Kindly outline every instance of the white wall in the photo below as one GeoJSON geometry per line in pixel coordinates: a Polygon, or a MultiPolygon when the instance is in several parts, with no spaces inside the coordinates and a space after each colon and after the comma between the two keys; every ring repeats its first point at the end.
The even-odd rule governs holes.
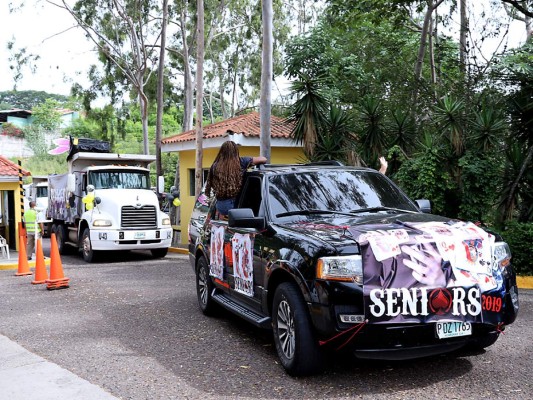
{"type": "Polygon", "coordinates": [[[23,158],[30,157],[34,155],[33,151],[26,145],[26,140],[22,138],[16,138],[9,136],[0,135],[0,154],[8,158],[16,157],[19,158],[23,158]]]}

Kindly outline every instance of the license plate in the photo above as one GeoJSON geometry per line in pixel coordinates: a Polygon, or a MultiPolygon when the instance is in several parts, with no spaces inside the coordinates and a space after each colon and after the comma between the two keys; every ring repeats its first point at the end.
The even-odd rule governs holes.
{"type": "Polygon", "coordinates": [[[136,239],[144,239],[145,237],[145,232],[135,232],[134,237],[136,239]]]}
{"type": "Polygon", "coordinates": [[[436,322],[436,332],[439,339],[449,338],[454,337],[463,336],[467,336],[472,334],[472,328],[470,322],[436,322]]]}

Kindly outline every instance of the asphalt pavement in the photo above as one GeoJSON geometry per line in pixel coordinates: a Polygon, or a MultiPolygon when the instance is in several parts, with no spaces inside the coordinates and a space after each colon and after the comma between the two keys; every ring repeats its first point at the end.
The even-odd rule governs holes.
{"type": "MultiPolygon", "coordinates": [[[[119,399],[98,386],[93,384],[73,373],[31,352],[5,336],[0,334],[0,399],[21,400],[106,400],[119,399]]],[[[10,250],[9,257],[0,257],[0,270],[12,270],[16,273],[24,267],[17,251],[10,250]]],[[[50,264],[50,248],[49,239],[44,238],[43,243],[43,260],[47,268],[50,264]]],[[[28,262],[27,266],[31,272],[34,272],[36,261],[36,254],[32,254],[32,258],[28,262]]],[[[186,254],[186,250],[181,248],[171,248],[170,253],[186,254]]]]}
{"type": "MultiPolygon", "coordinates": [[[[71,372],[73,368],[69,367],[70,371],[36,354],[41,342],[49,341],[53,338],[54,332],[44,331],[40,332],[32,332],[34,339],[29,350],[18,343],[19,339],[16,335],[11,334],[11,339],[5,336],[0,335],[0,400],[7,399],[12,400],[33,399],[37,400],[52,399],[57,400],[84,399],[118,399],[103,388],[71,372]]],[[[127,286],[133,284],[153,286],[154,282],[150,282],[151,275],[141,281],[133,282],[123,285],[126,291],[133,293],[130,297],[124,297],[119,299],[128,310],[132,307],[138,307],[136,298],[143,297],[137,286],[127,286]]],[[[16,274],[18,267],[18,253],[10,252],[11,260],[0,259],[0,269],[3,274],[16,274]]],[[[0,295],[2,299],[2,307],[6,307],[14,313],[21,312],[28,308],[14,301],[11,293],[5,292],[0,295]]],[[[105,301],[118,301],[115,297],[119,288],[110,286],[102,280],[103,293],[110,299],[99,299],[105,301]]],[[[50,303],[46,305],[51,312],[52,316],[37,314],[41,318],[61,318],[59,310],[56,303],[50,303]]],[[[49,240],[44,239],[43,248],[46,262],[50,263],[49,240]]],[[[26,285],[32,277],[13,277],[16,286],[26,285]]],[[[253,362],[246,358],[248,354],[242,353],[243,362],[237,368],[249,371],[247,364],[253,362]]],[[[31,293],[44,299],[46,296],[40,288],[32,288],[31,293]]],[[[185,249],[171,249],[170,257],[178,257],[174,253],[186,254],[185,249]]],[[[74,322],[65,331],[78,334],[80,327],[74,327],[74,322]]],[[[131,355],[120,347],[116,353],[123,357],[131,355]]],[[[88,302],[83,312],[91,317],[91,306],[88,302]]],[[[90,275],[79,279],[85,279],[85,283],[94,282],[95,278],[90,275]]],[[[169,317],[159,308],[155,308],[149,312],[163,313],[160,317],[169,317]]],[[[78,282],[78,288],[65,289],[77,291],[79,295],[84,290],[78,282]]],[[[101,367],[105,374],[106,368],[111,368],[116,361],[109,360],[110,365],[101,367]]],[[[190,395],[191,387],[187,391],[186,398],[199,398],[194,394],[190,395]]],[[[263,372],[262,379],[266,380],[270,379],[268,373],[263,372]]],[[[86,265],[83,270],[102,267],[86,265]]],[[[32,269],[35,264],[35,256],[29,265],[32,269]]],[[[520,286],[529,285],[529,281],[525,279],[520,286]]],[[[129,378],[126,374],[123,378],[125,386],[129,378]]],[[[58,352],[68,353],[67,349],[57,349],[58,352]]],[[[89,292],[89,298],[97,299],[93,293],[89,292]]],[[[160,383],[152,383],[162,385],[165,380],[160,376],[160,383]]],[[[61,296],[67,303],[70,296],[61,296]]],[[[28,322],[28,315],[21,316],[28,322]]],[[[110,271],[105,273],[115,274],[119,272],[110,271]]],[[[122,268],[121,264],[117,263],[116,268],[122,268]]],[[[17,321],[15,314],[11,320],[17,321]]],[[[92,357],[89,352],[84,357],[92,357]]],[[[268,353],[268,358],[273,358],[272,354],[268,353]]],[[[168,300],[162,294],[164,302],[168,300]]],[[[85,264],[80,259],[80,265],[85,264]]],[[[116,319],[118,314],[111,317],[116,319]]],[[[36,299],[37,303],[43,300],[36,299]]],[[[194,308],[193,313],[198,313],[194,308]]],[[[197,362],[201,365],[200,358],[197,362]]],[[[185,259],[185,255],[179,257],[185,259]]],[[[114,340],[111,336],[108,340],[114,340]]],[[[201,396],[205,397],[206,393],[201,396]]]]}

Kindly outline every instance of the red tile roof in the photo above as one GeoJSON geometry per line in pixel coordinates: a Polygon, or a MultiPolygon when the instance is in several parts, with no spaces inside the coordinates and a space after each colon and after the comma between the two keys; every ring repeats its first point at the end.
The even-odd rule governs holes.
{"type": "MultiPolygon", "coordinates": [[[[260,137],[260,117],[258,112],[250,112],[252,113],[242,115],[203,127],[203,139],[209,139],[226,136],[229,134],[241,134],[247,137],[260,137]]],[[[271,116],[271,138],[290,138],[290,134],[293,128],[293,124],[284,119],[275,116],[271,116]]],[[[196,130],[193,129],[182,133],[162,139],[162,144],[166,144],[193,141],[196,139],[196,130]]]]}
{"type": "MultiPolygon", "coordinates": [[[[18,168],[18,164],[15,163],[11,161],[3,156],[0,155],[0,177],[3,176],[18,176],[19,172],[18,168]]],[[[23,176],[27,176],[31,175],[31,173],[23,169],[22,170],[22,174],[23,176]]]]}

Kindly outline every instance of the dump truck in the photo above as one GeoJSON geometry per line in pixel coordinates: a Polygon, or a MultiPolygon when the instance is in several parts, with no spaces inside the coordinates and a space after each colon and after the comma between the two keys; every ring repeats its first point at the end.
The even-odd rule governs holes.
{"type": "MultiPolygon", "coordinates": [[[[107,146],[91,145],[94,141],[88,140],[85,144],[75,141],[67,158],[68,173],[48,176],[49,196],[48,217],[52,220],[51,233],[55,234],[60,255],[75,250],[80,251],[85,262],[93,262],[107,251],[138,250],[150,250],[153,257],[158,258],[166,256],[172,240],[172,229],[169,216],[160,210],[157,194],[151,189],[149,164],[155,161],[155,156],[131,154],[109,153],[107,146]]],[[[159,187],[163,188],[164,182],[160,181],[159,187]]]]}

